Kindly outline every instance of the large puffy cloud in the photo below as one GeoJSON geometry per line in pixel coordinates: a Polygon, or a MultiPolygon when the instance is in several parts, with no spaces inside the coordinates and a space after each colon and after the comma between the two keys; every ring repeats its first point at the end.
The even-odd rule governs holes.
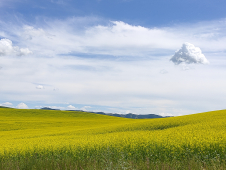
{"type": "Polygon", "coordinates": [[[187,42],[183,44],[181,48],[177,51],[175,53],[170,60],[171,61],[175,64],[177,65],[182,63],[191,64],[208,64],[209,62],[204,55],[199,47],[196,47],[192,44],[187,42]]]}
{"type": "Polygon", "coordinates": [[[1,39],[0,42],[0,56],[15,55],[19,56],[31,54],[32,52],[27,48],[20,48],[16,46],[13,46],[13,44],[11,40],[7,39],[1,39]]]}
{"type": "Polygon", "coordinates": [[[17,105],[17,108],[20,109],[28,109],[28,107],[25,103],[21,103],[17,105]]]}

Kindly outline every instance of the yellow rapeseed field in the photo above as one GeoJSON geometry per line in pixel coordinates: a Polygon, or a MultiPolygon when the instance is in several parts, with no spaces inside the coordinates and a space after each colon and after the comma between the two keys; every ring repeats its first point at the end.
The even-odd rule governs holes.
{"type": "Polygon", "coordinates": [[[128,158],[140,158],[144,159],[147,157],[154,159],[177,159],[190,156],[196,156],[200,159],[217,158],[225,158],[226,152],[226,110],[216,111],[183,116],[157,119],[133,119],[121,118],[91,113],[71,111],[32,110],[24,110],[0,108],[0,154],[4,156],[4,154],[25,154],[29,152],[37,151],[44,152],[48,150],[61,150],[63,149],[88,158],[94,154],[100,154],[107,151],[117,154],[122,154],[128,158]]]}

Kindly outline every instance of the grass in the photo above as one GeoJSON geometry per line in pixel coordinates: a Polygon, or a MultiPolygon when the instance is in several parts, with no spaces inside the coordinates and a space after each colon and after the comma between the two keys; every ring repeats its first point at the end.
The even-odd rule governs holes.
{"type": "Polygon", "coordinates": [[[0,169],[76,169],[178,169],[226,169],[226,111],[224,110],[184,116],[158,119],[140,119],[142,120],[122,118],[83,112],[71,112],[55,110],[24,110],[0,108],[0,169]]]}

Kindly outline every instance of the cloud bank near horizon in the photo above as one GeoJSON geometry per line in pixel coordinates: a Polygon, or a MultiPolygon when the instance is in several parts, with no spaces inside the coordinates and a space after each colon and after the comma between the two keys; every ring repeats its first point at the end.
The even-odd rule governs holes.
{"type": "Polygon", "coordinates": [[[13,104],[9,102],[5,102],[5,103],[0,104],[0,106],[10,107],[14,105],[13,104]]]}
{"type": "Polygon", "coordinates": [[[29,109],[27,105],[25,103],[21,103],[17,105],[16,108],[21,109],[29,109]]]}

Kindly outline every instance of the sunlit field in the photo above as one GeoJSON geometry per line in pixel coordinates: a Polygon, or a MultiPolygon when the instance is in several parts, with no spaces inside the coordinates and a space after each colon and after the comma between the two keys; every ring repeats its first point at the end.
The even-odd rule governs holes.
{"type": "Polygon", "coordinates": [[[133,119],[121,118],[91,113],[71,111],[41,110],[24,110],[0,108],[0,169],[102,169],[199,169],[226,169],[226,110],[216,111],[176,117],[153,119],[133,119]]]}

